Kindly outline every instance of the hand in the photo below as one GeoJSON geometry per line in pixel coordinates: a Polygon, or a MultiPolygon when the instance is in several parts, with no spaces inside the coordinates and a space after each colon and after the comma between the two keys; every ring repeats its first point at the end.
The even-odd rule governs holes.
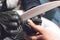
{"type": "Polygon", "coordinates": [[[32,20],[27,20],[28,24],[36,31],[37,31],[36,35],[28,36],[30,35],[25,35],[25,39],[28,40],[60,40],[60,36],[56,34],[45,28],[40,26],[41,25],[37,25],[32,22],[32,20]]]}

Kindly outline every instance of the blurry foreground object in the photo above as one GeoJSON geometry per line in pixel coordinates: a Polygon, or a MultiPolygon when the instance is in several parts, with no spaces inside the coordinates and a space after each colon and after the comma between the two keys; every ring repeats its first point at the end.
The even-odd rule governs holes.
{"type": "MultiPolygon", "coordinates": [[[[29,35],[32,35],[37,32],[35,31],[31,28],[30,25],[27,24],[26,21],[28,19],[32,18],[33,17],[41,14],[41,13],[43,13],[57,7],[60,6],[59,2],[60,3],[60,1],[49,2],[50,2],[42,5],[39,5],[40,6],[35,7],[25,12],[23,12],[23,14],[20,14],[20,11],[19,10],[16,10],[16,11],[6,11],[6,12],[0,12],[0,15],[1,17],[0,17],[1,30],[3,30],[3,31],[1,31],[1,35],[0,36],[2,40],[5,38],[9,37],[8,38],[11,38],[12,40],[24,40],[23,37],[25,35],[25,33],[29,35]],[[7,35],[4,35],[4,34],[7,34],[7,35]],[[43,8],[45,8],[43,9],[43,8]],[[27,16],[27,15],[29,15],[27,16]]],[[[57,29],[59,33],[59,29],[57,25],[51,22],[46,22],[46,21],[48,21],[48,20],[43,21],[44,19],[42,19],[42,23],[44,23],[45,25],[44,27],[48,27],[48,30],[50,27],[49,26],[51,26],[51,28],[53,27],[55,30],[53,31],[54,33],[57,32],[57,29]],[[53,24],[53,25],[51,25],[50,24],[48,25],[46,23],[50,23],[53,24]],[[53,26],[53,25],[55,25],[53,26]],[[44,22],[45,22],[45,23],[44,22]],[[56,29],[55,28],[56,28],[56,29]]],[[[52,29],[49,29],[52,30],[52,29]]],[[[59,34],[57,33],[57,34],[59,34]]]]}

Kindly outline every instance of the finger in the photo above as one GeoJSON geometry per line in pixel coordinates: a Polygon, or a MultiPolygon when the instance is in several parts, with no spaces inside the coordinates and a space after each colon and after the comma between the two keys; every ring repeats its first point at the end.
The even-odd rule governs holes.
{"type": "Polygon", "coordinates": [[[36,24],[34,24],[32,20],[28,19],[27,21],[30,26],[34,27],[36,24]]]}
{"type": "Polygon", "coordinates": [[[39,35],[29,36],[26,35],[24,38],[27,40],[45,40],[45,37],[43,35],[39,35]]]}
{"type": "Polygon", "coordinates": [[[27,21],[30,26],[34,29],[38,31],[41,31],[39,30],[44,29],[39,25],[34,24],[32,20],[28,19],[27,21]]]}
{"type": "Polygon", "coordinates": [[[26,34],[24,38],[27,40],[36,40],[41,37],[42,37],[42,35],[34,36],[36,35],[32,36],[28,36],[26,34]]]}
{"type": "Polygon", "coordinates": [[[36,36],[31,36],[29,37],[33,40],[38,40],[39,38],[39,40],[42,39],[43,39],[43,35],[40,35],[36,36]]]}
{"type": "Polygon", "coordinates": [[[34,31],[38,31],[39,30],[35,27],[37,27],[36,24],[34,24],[32,20],[28,19],[27,21],[30,26],[34,29],[36,30],[34,31]]]}
{"type": "Polygon", "coordinates": [[[31,27],[40,33],[45,34],[50,31],[45,28],[39,25],[34,24],[32,20],[28,19],[27,21],[30,26],[31,24],[31,27]]]}

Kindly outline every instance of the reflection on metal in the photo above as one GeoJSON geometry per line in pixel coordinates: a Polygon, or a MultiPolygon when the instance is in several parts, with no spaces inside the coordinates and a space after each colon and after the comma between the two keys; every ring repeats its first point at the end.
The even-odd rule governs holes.
{"type": "Polygon", "coordinates": [[[46,3],[33,8],[23,13],[25,14],[21,15],[24,21],[25,20],[31,18],[35,16],[43,13],[55,8],[59,6],[60,6],[60,1],[55,1],[47,3],[46,3]]]}

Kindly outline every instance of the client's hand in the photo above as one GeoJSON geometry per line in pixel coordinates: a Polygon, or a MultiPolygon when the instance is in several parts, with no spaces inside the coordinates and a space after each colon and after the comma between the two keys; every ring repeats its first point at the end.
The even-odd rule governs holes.
{"type": "Polygon", "coordinates": [[[41,25],[37,25],[32,22],[32,20],[27,20],[28,24],[31,25],[32,28],[36,31],[37,31],[36,35],[28,36],[30,35],[25,35],[25,39],[28,40],[60,40],[60,36],[56,34],[45,28],[40,26],[41,25]]]}

